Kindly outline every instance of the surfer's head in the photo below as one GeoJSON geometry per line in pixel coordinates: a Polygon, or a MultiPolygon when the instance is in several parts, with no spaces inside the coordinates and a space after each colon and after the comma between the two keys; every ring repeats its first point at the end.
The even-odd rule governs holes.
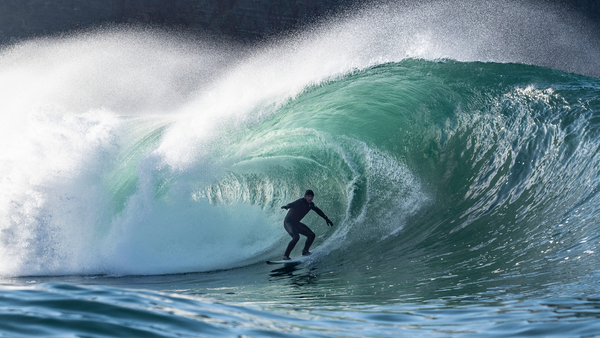
{"type": "Polygon", "coordinates": [[[305,192],[305,196],[304,197],[309,203],[312,202],[312,201],[314,197],[314,192],[310,189],[305,192]]]}

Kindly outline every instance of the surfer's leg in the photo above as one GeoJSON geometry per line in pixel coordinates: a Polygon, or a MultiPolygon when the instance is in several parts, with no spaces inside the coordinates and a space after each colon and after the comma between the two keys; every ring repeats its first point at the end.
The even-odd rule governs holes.
{"type": "Polygon", "coordinates": [[[309,249],[313,242],[316,236],[313,231],[304,224],[300,222],[297,226],[296,224],[297,232],[307,237],[305,245],[303,250],[303,254],[309,252],[309,249]]]}
{"type": "Polygon", "coordinates": [[[284,222],[284,226],[285,230],[289,233],[292,238],[287,247],[285,252],[284,257],[288,257],[298,241],[299,241],[299,234],[297,229],[295,225],[291,223],[287,222],[284,222]]]}

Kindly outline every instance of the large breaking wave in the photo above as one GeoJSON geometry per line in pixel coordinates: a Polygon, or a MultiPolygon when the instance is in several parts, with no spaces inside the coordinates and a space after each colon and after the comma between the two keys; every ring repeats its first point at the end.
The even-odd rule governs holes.
{"type": "Polygon", "coordinates": [[[593,75],[598,63],[591,38],[553,12],[507,2],[493,6],[477,3],[460,15],[456,6],[430,4],[410,9],[377,8],[294,37],[252,50],[198,41],[154,31],[116,29],[71,37],[27,42],[3,50],[0,65],[2,99],[0,170],[0,275],[77,274],[151,274],[217,270],[253,264],[277,255],[288,239],[283,229],[280,206],[299,197],[307,187],[316,191],[316,202],[337,225],[328,229],[314,214],[306,220],[317,233],[321,259],[363,260],[387,266],[390,261],[443,263],[442,274],[455,269],[470,269],[510,277],[565,263],[582,267],[582,275],[595,255],[597,243],[597,188],[599,80],[539,66],[543,65],[593,75]],[[531,15],[524,28],[519,17],[531,15]],[[456,30],[469,22],[469,30],[456,30]],[[499,62],[533,63],[538,66],[499,62]],[[518,38],[510,34],[520,27],[518,38]]]}

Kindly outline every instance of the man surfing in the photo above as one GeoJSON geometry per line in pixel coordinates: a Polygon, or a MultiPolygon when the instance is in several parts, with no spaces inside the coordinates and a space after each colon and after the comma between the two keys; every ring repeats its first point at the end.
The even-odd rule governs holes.
{"type": "Polygon", "coordinates": [[[288,245],[284,255],[283,260],[290,260],[289,255],[299,240],[299,233],[307,237],[305,245],[302,254],[303,256],[310,255],[309,249],[315,238],[315,233],[304,224],[300,222],[309,211],[313,210],[326,221],[329,226],[333,226],[333,223],[328,218],[312,201],[314,197],[314,194],[312,190],[307,190],[304,197],[286,205],[281,207],[283,209],[289,210],[284,220],[284,228],[292,238],[288,245]]]}

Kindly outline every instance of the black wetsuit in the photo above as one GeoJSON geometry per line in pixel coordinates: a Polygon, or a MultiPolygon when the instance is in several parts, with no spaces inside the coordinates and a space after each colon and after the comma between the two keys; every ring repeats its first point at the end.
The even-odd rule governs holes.
{"type": "Polygon", "coordinates": [[[299,241],[299,233],[307,237],[303,252],[308,252],[309,249],[315,238],[315,234],[304,224],[300,222],[310,210],[314,210],[316,213],[327,221],[328,219],[326,215],[312,202],[309,203],[305,198],[301,198],[283,207],[289,210],[284,220],[284,226],[286,230],[290,235],[292,239],[289,243],[284,256],[288,257],[298,241],[299,241]]]}

